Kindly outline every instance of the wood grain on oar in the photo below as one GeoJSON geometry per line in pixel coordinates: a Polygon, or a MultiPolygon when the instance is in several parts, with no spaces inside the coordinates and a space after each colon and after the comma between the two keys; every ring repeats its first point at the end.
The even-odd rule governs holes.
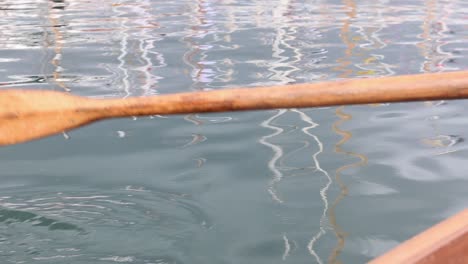
{"type": "Polygon", "coordinates": [[[90,99],[73,96],[68,94],[51,91],[15,90],[0,91],[0,145],[5,145],[17,143],[57,133],[74,128],[98,119],[100,114],[91,112],[83,114],[80,113],[80,108],[88,104],[90,99]]]}
{"type": "Polygon", "coordinates": [[[92,99],[59,92],[35,90],[6,90],[0,91],[0,145],[14,144],[58,133],[75,128],[100,119],[130,116],[154,115],[253,110],[259,109],[292,108],[373,103],[413,101],[468,98],[468,71],[458,72],[412,75],[315,83],[253,88],[226,89],[222,90],[184,93],[147,97],[120,99],[92,99]]]}

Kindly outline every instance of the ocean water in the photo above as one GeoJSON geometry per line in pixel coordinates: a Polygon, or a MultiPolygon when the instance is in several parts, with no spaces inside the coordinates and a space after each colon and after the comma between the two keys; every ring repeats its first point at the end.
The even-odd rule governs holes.
{"type": "MultiPolygon", "coordinates": [[[[466,101],[458,100],[243,112],[126,118],[100,122],[55,136],[22,144],[0,148],[0,263],[227,263],[363,263],[378,256],[417,233],[467,207],[468,202],[466,163],[468,157],[466,101]]],[[[468,2],[461,0],[310,0],[281,0],[265,1],[226,0],[132,1],[2,0],[0,6],[0,88],[48,89],[97,98],[123,98],[202,90],[257,86],[462,70],[468,69],[468,2]]]]}

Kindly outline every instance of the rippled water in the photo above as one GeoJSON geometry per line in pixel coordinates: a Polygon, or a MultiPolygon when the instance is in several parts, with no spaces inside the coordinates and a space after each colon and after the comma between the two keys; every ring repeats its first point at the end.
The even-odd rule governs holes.
{"type": "MultiPolygon", "coordinates": [[[[465,167],[468,156],[465,101],[434,102],[265,111],[177,116],[164,116],[106,121],[42,140],[0,149],[0,259],[5,263],[362,263],[381,254],[409,237],[466,207],[468,178],[465,167]]],[[[255,86],[413,73],[462,70],[468,67],[468,2],[461,0],[296,1],[292,0],[261,1],[223,0],[157,1],[5,0],[0,2],[0,85],[4,88],[18,87],[59,90],[92,97],[117,97],[144,96],[202,89],[222,89],[235,86],[255,86]]]]}

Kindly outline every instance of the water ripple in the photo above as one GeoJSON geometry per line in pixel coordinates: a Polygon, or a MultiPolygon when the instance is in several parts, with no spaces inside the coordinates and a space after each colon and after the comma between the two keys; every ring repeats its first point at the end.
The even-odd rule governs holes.
{"type": "MultiPolygon", "coordinates": [[[[39,192],[32,190],[28,191],[35,197],[28,197],[25,193],[21,196],[2,197],[0,201],[0,231],[0,237],[10,237],[1,244],[3,252],[10,250],[25,250],[33,252],[22,257],[18,255],[7,259],[19,261],[37,260],[44,261],[55,259],[73,258],[77,261],[93,261],[100,260],[122,262],[150,260],[157,252],[146,251],[148,247],[142,246],[137,249],[132,246],[143,241],[150,241],[169,251],[173,247],[172,244],[189,236],[194,227],[205,229],[211,226],[211,219],[184,194],[171,192],[167,193],[133,186],[127,186],[120,191],[115,191],[104,194],[92,194],[84,196],[72,191],[63,191],[55,195],[45,194],[38,196],[39,192]],[[107,232],[114,232],[119,229],[120,236],[126,236],[126,242],[120,240],[119,247],[126,243],[130,248],[121,251],[133,254],[127,257],[100,257],[96,259],[96,255],[90,254],[90,250],[94,251],[90,242],[98,243],[100,253],[112,252],[113,243],[107,240],[107,232]],[[54,241],[49,241],[47,248],[39,243],[44,239],[48,239],[54,237],[54,241]],[[75,233],[64,233],[50,234],[58,231],[75,233]],[[23,243],[21,247],[17,249],[18,243],[23,243]],[[48,228],[49,233],[42,229],[44,227],[48,228]],[[68,248],[61,246],[66,244],[68,248]]],[[[91,189],[86,193],[92,193],[91,189]]]]}

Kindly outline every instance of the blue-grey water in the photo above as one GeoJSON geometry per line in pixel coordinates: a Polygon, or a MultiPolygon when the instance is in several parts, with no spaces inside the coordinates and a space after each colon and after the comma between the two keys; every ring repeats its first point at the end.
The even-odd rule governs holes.
{"type": "MultiPolygon", "coordinates": [[[[41,140],[0,148],[0,263],[227,263],[364,263],[432,225],[467,207],[468,195],[467,161],[468,157],[466,101],[438,101],[318,108],[133,118],[105,121],[41,140]]],[[[260,0],[179,0],[175,1],[137,0],[92,1],[78,0],[1,0],[0,8],[0,88],[49,89],[98,98],[120,98],[242,86],[255,86],[460,70],[468,69],[468,2],[463,0],[260,0]]]]}

